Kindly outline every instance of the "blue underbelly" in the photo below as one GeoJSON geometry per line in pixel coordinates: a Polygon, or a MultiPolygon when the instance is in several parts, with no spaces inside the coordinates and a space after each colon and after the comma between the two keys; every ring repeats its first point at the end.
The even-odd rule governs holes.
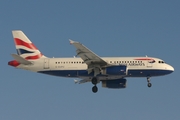
{"type": "MultiPolygon", "coordinates": [[[[48,70],[46,71],[39,71],[39,73],[43,73],[45,74],[57,76],[64,77],[78,77],[82,76],[85,77],[89,77],[94,76],[94,72],[90,73],[89,75],[87,71],[88,70],[48,70]]],[[[169,74],[173,71],[163,70],[128,70],[128,75],[125,77],[140,77],[155,76],[159,76],[169,74]]],[[[100,76],[105,76],[103,75],[99,74],[101,75],[97,75],[100,76]]]]}

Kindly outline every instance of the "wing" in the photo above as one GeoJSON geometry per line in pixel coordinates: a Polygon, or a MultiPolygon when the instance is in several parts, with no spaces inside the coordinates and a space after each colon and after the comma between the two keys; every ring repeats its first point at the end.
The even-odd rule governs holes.
{"type": "Polygon", "coordinates": [[[82,44],[78,42],[71,40],[70,39],[70,44],[74,45],[76,49],[77,56],[81,57],[84,62],[88,65],[88,73],[92,73],[90,72],[94,71],[94,74],[95,76],[100,73],[100,69],[105,66],[109,64],[108,63],[102,59],[97,55],[82,44]]]}

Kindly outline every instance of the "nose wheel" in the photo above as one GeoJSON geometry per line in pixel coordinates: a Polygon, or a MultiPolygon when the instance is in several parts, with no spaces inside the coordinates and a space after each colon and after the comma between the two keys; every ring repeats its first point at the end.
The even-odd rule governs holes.
{"type": "Polygon", "coordinates": [[[150,87],[153,85],[150,83],[149,82],[147,86],[150,87]]]}
{"type": "Polygon", "coordinates": [[[147,82],[148,82],[147,86],[150,88],[152,85],[150,82],[150,77],[147,77],[147,82]]]}
{"type": "Polygon", "coordinates": [[[96,77],[93,77],[91,81],[94,86],[92,88],[92,92],[95,93],[98,91],[98,87],[96,85],[98,82],[96,77]]]}

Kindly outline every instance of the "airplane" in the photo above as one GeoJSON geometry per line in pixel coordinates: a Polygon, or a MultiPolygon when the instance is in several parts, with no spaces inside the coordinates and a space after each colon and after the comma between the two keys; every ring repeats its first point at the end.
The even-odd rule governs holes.
{"type": "Polygon", "coordinates": [[[102,83],[102,87],[116,89],[126,88],[127,81],[126,78],[133,77],[145,77],[147,80],[147,86],[150,87],[152,86],[150,79],[152,77],[166,75],[171,73],[175,70],[172,66],[166,63],[161,59],[147,56],[143,57],[100,57],[85,46],[79,42],[74,41],[70,39],[70,44],[74,46],[78,57],[66,58],[49,58],[43,55],[39,50],[28,38],[22,31],[18,30],[11,31],[12,32],[17,52],[17,54],[12,54],[13,60],[8,62],[8,65],[18,68],[49,75],[71,78],[77,78],[81,80],[74,80],[74,82],[80,84],[90,82],[93,84],[92,91],[95,94],[98,90],[97,84],[101,82],[102,83]]]}

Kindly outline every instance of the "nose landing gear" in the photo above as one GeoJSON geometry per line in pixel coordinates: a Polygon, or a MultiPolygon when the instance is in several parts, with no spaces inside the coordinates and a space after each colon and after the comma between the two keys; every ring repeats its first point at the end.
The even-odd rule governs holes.
{"type": "Polygon", "coordinates": [[[147,82],[148,82],[147,86],[150,88],[152,85],[150,82],[150,77],[147,77],[147,82]]]}

